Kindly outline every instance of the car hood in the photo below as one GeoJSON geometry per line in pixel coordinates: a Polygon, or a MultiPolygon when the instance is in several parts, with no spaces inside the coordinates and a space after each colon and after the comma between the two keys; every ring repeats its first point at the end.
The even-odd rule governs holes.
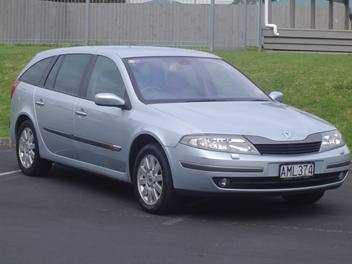
{"type": "Polygon", "coordinates": [[[251,102],[235,101],[237,102],[203,102],[181,103],[155,104],[149,106],[182,121],[195,129],[189,133],[205,133],[228,134],[259,136],[278,141],[299,140],[303,140],[309,135],[316,133],[335,129],[331,124],[315,116],[289,106],[279,103],[270,101],[266,102],[259,102],[255,101],[251,102]]]}

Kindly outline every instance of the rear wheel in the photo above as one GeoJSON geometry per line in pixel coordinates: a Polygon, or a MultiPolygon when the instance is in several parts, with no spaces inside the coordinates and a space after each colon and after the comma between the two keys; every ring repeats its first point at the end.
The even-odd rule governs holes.
{"type": "Polygon", "coordinates": [[[323,197],[324,193],[324,191],[318,191],[314,192],[308,193],[289,195],[285,195],[284,194],[283,199],[290,204],[297,205],[306,205],[313,204],[317,202],[323,197]]]}
{"type": "Polygon", "coordinates": [[[145,210],[151,213],[163,213],[171,210],[174,204],[175,198],[172,182],[171,171],[165,154],[161,147],[153,143],[145,146],[140,150],[135,161],[133,171],[133,184],[136,197],[141,207],[145,210]]]}
{"type": "Polygon", "coordinates": [[[16,139],[16,151],[18,163],[20,168],[25,175],[32,176],[42,176],[50,170],[51,166],[51,162],[40,158],[37,138],[33,124],[28,120],[26,120],[20,124],[17,134],[16,139]]]}

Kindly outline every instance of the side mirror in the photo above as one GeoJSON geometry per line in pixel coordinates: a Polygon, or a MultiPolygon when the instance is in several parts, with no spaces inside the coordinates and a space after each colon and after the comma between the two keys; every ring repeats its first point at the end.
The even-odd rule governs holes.
{"type": "Polygon", "coordinates": [[[126,105],[125,100],[114,94],[110,93],[99,93],[95,95],[95,104],[101,106],[108,106],[122,108],[122,110],[125,106],[126,105]]]}
{"type": "Polygon", "coordinates": [[[284,97],[283,93],[276,91],[274,91],[269,94],[270,98],[278,102],[283,102],[283,97],[284,97]]]}

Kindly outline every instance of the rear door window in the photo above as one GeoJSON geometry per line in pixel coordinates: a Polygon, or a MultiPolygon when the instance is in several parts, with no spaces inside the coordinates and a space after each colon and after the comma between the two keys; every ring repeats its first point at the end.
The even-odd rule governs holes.
{"type": "MultiPolygon", "coordinates": [[[[76,54],[72,55],[66,55],[64,56],[59,70],[57,74],[56,79],[54,82],[53,89],[60,92],[71,95],[78,96],[79,92],[84,75],[91,58],[91,55],[83,54],[76,54]]],[[[50,75],[48,80],[50,83],[50,75]]]]}
{"type": "Polygon", "coordinates": [[[20,78],[21,81],[34,85],[38,86],[40,83],[53,58],[52,57],[41,60],[33,65],[28,69],[24,72],[20,78]]]}

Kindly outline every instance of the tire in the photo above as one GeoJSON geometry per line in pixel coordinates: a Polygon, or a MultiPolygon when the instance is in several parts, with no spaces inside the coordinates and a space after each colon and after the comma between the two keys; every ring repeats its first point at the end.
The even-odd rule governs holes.
{"type": "Polygon", "coordinates": [[[157,214],[165,213],[171,211],[175,204],[175,196],[173,187],[171,170],[165,154],[162,148],[158,145],[153,143],[145,146],[140,150],[134,162],[132,178],[134,192],[139,205],[146,211],[150,213],[157,214]],[[149,166],[147,163],[148,159],[149,166]]]}
{"type": "Polygon", "coordinates": [[[34,126],[28,119],[20,124],[17,132],[16,139],[16,153],[18,164],[21,170],[25,175],[30,176],[45,176],[49,171],[51,167],[52,163],[40,157],[38,142],[34,126]],[[26,142],[26,136],[28,140],[26,142]]]}
{"type": "Polygon", "coordinates": [[[314,192],[300,194],[290,195],[284,195],[283,198],[287,203],[294,205],[308,205],[313,204],[317,202],[323,197],[324,193],[324,191],[318,191],[314,192]]]}

